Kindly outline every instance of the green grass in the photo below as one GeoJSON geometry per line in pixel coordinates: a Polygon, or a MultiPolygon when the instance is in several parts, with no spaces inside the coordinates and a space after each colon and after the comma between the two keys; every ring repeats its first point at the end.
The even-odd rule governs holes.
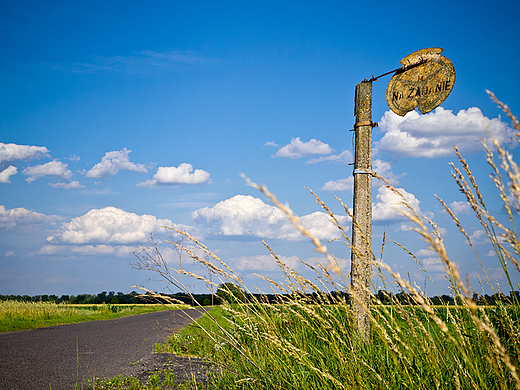
{"type": "MultiPolygon", "coordinates": [[[[269,306],[254,304],[216,308],[211,313],[213,320],[205,316],[169,339],[167,348],[171,353],[192,355],[206,358],[216,364],[209,388],[264,389],[356,389],[360,388],[381,389],[399,389],[403,388],[422,389],[497,388],[500,383],[506,388],[514,388],[514,381],[502,364],[496,369],[489,357],[495,355],[495,345],[487,342],[485,336],[478,329],[464,306],[434,308],[435,315],[446,323],[449,331],[445,332],[419,307],[394,304],[373,306],[371,316],[373,330],[370,342],[364,345],[357,344],[352,324],[352,313],[349,306],[335,305],[315,305],[296,302],[291,305],[279,305],[269,306]],[[224,325],[225,332],[215,324],[215,320],[224,325]]],[[[480,315],[489,319],[489,323],[497,330],[504,323],[502,340],[511,357],[518,358],[518,343],[513,342],[513,333],[519,329],[519,308],[511,305],[482,308],[480,315]]]]}
{"type": "Polygon", "coordinates": [[[127,316],[184,307],[184,306],[141,304],[109,304],[87,305],[59,304],[48,302],[29,302],[7,301],[0,301],[0,333],[31,329],[56,325],[78,323],[87,321],[113,319],[127,316]]]}
{"type": "MultiPolygon", "coordinates": [[[[307,390],[366,389],[520,389],[520,305],[515,294],[508,300],[497,300],[495,306],[478,306],[477,291],[487,290],[504,297],[497,282],[491,281],[469,235],[446,203],[439,201],[460,231],[462,240],[473,248],[480,286],[471,286],[449,255],[439,229],[435,223],[412,208],[400,191],[375,173],[377,178],[399,197],[402,213],[413,226],[410,233],[423,240],[443,265],[454,305],[436,307],[415,283],[392,270],[384,260],[386,241],[397,244],[410,259],[412,267],[419,265],[425,274],[417,280],[433,280],[420,260],[410,251],[384,235],[380,256],[373,253],[362,261],[372,268],[372,290],[384,289],[390,293],[388,305],[380,305],[376,295],[372,295],[371,302],[364,302],[340,268],[336,259],[316,237],[306,229],[294,213],[263,186],[248,182],[271,200],[304,236],[311,240],[320,257],[310,264],[301,261],[300,266],[315,273],[312,277],[305,277],[286,264],[264,243],[283,276],[278,281],[257,274],[278,298],[278,303],[269,303],[266,297],[251,295],[242,278],[203,244],[185,232],[170,227],[173,233],[182,235],[186,243],[168,241],[180,253],[185,253],[206,270],[198,275],[170,268],[154,241],[136,251],[140,269],[156,272],[166,281],[189,292],[177,275],[192,276],[223,292],[224,304],[170,339],[167,346],[172,353],[202,356],[212,363],[208,387],[212,389],[303,389],[307,390]],[[370,326],[358,326],[360,313],[366,313],[370,326]],[[399,295],[407,298],[404,304],[399,295]],[[346,300],[346,291],[351,301],[346,300]]],[[[520,244],[515,225],[520,209],[520,169],[509,152],[492,138],[493,145],[484,145],[493,183],[499,191],[498,198],[484,201],[476,180],[467,163],[455,147],[458,164],[452,164],[452,176],[487,236],[501,265],[508,292],[520,289],[514,282],[520,274],[520,244]],[[486,202],[500,202],[506,212],[497,219],[487,211],[486,202]]],[[[347,231],[324,203],[313,194],[343,236],[342,240],[350,250],[354,251],[347,231]]],[[[507,108],[492,96],[511,120],[520,138],[520,124],[507,108]]],[[[351,216],[348,207],[338,198],[346,213],[351,216]]]]}
{"type": "Polygon", "coordinates": [[[156,373],[150,375],[146,383],[142,383],[138,378],[125,376],[118,376],[112,379],[106,380],[101,380],[98,378],[93,381],[89,381],[88,389],[97,390],[146,390],[169,389],[185,390],[192,389],[196,389],[198,388],[196,383],[189,382],[176,386],[174,382],[175,374],[170,370],[163,370],[164,378],[160,375],[156,373]]]}

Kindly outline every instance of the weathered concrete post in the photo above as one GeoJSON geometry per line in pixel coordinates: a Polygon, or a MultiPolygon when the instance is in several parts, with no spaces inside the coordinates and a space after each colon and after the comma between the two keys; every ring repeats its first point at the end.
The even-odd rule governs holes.
{"type": "Polygon", "coordinates": [[[357,329],[362,340],[368,341],[370,333],[370,323],[369,319],[370,299],[371,267],[368,262],[371,260],[372,212],[372,129],[374,125],[372,121],[372,81],[363,81],[356,86],[355,107],[356,123],[354,127],[355,135],[354,189],[353,206],[352,242],[351,271],[352,306],[357,323],[357,329]]]}

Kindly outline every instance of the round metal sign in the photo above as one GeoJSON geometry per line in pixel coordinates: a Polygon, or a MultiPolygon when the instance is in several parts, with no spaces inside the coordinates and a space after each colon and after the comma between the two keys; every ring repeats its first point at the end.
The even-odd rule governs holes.
{"type": "Polygon", "coordinates": [[[391,110],[397,114],[402,116],[418,107],[419,111],[424,114],[430,112],[441,104],[448,96],[451,92],[455,81],[455,70],[451,60],[439,54],[444,50],[441,48],[427,48],[415,52],[402,59],[400,62],[404,67],[397,71],[391,79],[387,88],[386,97],[387,103],[391,110]]]}

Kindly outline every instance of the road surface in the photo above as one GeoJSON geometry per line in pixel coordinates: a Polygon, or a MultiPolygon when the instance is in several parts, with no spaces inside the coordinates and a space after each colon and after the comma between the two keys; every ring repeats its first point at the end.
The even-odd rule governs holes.
{"type": "Polygon", "coordinates": [[[189,324],[192,318],[198,318],[203,314],[195,309],[164,311],[124,317],[118,319],[86,322],[77,324],[63,325],[0,334],[0,390],[38,390],[43,389],[62,390],[75,389],[77,383],[79,389],[87,389],[88,380],[94,377],[103,378],[112,378],[120,374],[131,375],[142,362],[151,360],[155,344],[164,341],[169,334],[189,324]]]}

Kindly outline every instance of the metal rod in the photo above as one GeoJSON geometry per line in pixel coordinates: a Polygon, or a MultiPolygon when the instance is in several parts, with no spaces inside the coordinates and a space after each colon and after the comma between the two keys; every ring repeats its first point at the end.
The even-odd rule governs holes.
{"type": "Polygon", "coordinates": [[[380,78],[384,76],[388,75],[392,73],[400,73],[415,67],[423,64],[429,60],[425,59],[424,59],[419,62],[414,64],[403,66],[399,68],[385,73],[381,75],[376,77],[372,76],[372,78],[368,80],[364,80],[363,82],[371,82],[376,81],[380,78]]]}

